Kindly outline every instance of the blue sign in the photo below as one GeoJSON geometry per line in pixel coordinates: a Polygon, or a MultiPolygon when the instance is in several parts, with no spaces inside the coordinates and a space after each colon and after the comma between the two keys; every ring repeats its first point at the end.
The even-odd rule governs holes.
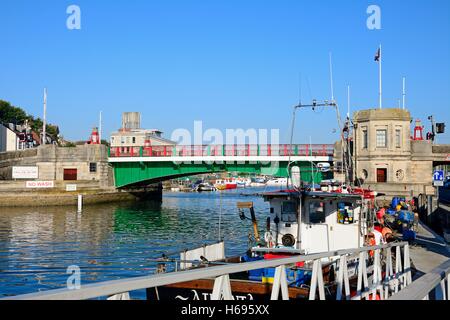
{"type": "Polygon", "coordinates": [[[433,175],[433,180],[436,181],[444,181],[444,171],[435,171],[433,175]]]}

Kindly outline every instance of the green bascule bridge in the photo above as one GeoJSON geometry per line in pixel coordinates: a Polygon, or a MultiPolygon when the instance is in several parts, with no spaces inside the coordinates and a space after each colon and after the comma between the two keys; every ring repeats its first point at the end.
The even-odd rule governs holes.
{"type": "Polygon", "coordinates": [[[228,145],[188,146],[177,145],[177,146],[123,147],[110,148],[109,153],[109,163],[114,167],[115,184],[117,188],[123,188],[146,185],[183,177],[209,173],[238,172],[279,177],[287,177],[287,167],[289,162],[296,166],[300,167],[302,181],[318,183],[322,180],[332,178],[329,172],[322,172],[321,167],[325,164],[331,164],[333,160],[334,145],[270,145],[228,145]]]}

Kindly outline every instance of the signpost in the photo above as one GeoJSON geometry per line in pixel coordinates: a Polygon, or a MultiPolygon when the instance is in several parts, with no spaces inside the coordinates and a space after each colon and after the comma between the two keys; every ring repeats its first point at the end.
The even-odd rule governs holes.
{"type": "Polygon", "coordinates": [[[13,167],[12,170],[12,178],[15,179],[38,179],[39,177],[39,172],[38,167],[13,167]]]}
{"type": "Polygon", "coordinates": [[[54,188],[54,181],[27,181],[26,184],[26,188],[35,189],[54,188]]]}
{"type": "Polygon", "coordinates": [[[444,185],[444,171],[440,170],[438,170],[434,172],[433,177],[433,182],[434,186],[439,187],[445,186],[444,185]]]}
{"type": "Polygon", "coordinates": [[[67,184],[66,187],[66,192],[72,192],[77,191],[77,185],[75,184],[67,184]]]}

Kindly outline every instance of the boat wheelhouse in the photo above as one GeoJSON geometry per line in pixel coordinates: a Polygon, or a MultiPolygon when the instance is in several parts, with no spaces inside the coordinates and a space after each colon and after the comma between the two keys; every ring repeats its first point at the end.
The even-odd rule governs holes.
{"type": "Polygon", "coordinates": [[[303,254],[310,254],[350,248],[357,248],[363,246],[367,227],[367,215],[363,207],[364,200],[361,194],[347,194],[328,192],[301,192],[292,190],[288,191],[271,192],[263,194],[265,200],[270,203],[270,215],[267,221],[267,228],[265,239],[267,248],[281,249],[286,252],[293,250],[303,254]]]}

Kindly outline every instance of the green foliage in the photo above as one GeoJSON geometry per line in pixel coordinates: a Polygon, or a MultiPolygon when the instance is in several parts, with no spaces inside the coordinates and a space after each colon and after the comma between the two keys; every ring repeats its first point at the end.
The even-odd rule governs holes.
{"type": "MultiPolygon", "coordinates": [[[[13,123],[19,125],[24,124],[27,119],[32,130],[37,133],[41,133],[43,125],[43,120],[38,117],[36,118],[30,115],[27,115],[25,111],[18,107],[13,106],[7,101],[0,100],[0,122],[7,123],[13,123]]],[[[47,124],[46,129],[47,133],[51,136],[56,140],[58,140],[59,130],[58,126],[47,124]]]]}
{"type": "Polygon", "coordinates": [[[20,108],[12,106],[10,103],[2,100],[0,100],[0,121],[6,123],[22,124],[28,117],[24,110],[20,108]]]}
{"type": "Polygon", "coordinates": [[[76,144],[72,142],[69,142],[64,145],[63,146],[63,147],[68,148],[75,148],[76,146],[76,144]]]}

